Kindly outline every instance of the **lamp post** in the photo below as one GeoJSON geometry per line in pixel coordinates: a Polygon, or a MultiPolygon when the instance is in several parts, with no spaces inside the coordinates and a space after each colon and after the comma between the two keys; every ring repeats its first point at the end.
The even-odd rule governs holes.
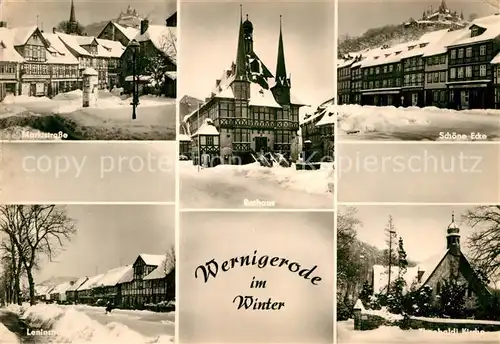
{"type": "Polygon", "coordinates": [[[132,51],[132,56],[133,82],[133,87],[132,102],[131,104],[133,108],[132,109],[132,119],[135,120],[136,118],[136,109],[138,104],[139,106],[138,96],[137,73],[136,69],[137,51],[138,50],[140,46],[138,42],[134,39],[129,44],[129,46],[132,51]]]}

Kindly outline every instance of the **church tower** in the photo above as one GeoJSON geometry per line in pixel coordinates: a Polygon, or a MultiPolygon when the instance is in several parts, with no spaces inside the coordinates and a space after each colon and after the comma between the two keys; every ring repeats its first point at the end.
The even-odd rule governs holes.
{"type": "Polygon", "coordinates": [[[460,235],[459,233],[460,231],[454,220],[454,213],[452,213],[452,220],[447,229],[447,250],[449,250],[452,255],[456,256],[460,255],[461,250],[460,249],[460,235]]]}
{"type": "Polygon", "coordinates": [[[288,78],[286,70],[285,58],[282,31],[281,14],[280,17],[280,32],[279,36],[278,49],[276,69],[275,80],[276,84],[272,87],[272,91],[275,98],[277,102],[281,105],[290,104],[290,91],[291,85],[290,78],[288,78]]]}
{"type": "Polygon", "coordinates": [[[78,25],[76,21],[75,11],[74,4],[73,0],[71,0],[70,17],[67,26],[67,33],[70,34],[76,34],[77,32],[77,27],[78,25]]]}
{"type": "Polygon", "coordinates": [[[253,52],[253,24],[249,21],[248,16],[249,15],[246,15],[246,19],[243,23],[242,25],[244,42],[245,48],[247,54],[253,52]]]}
{"type": "Polygon", "coordinates": [[[248,77],[247,54],[245,41],[244,30],[242,19],[242,15],[240,13],[240,25],[239,30],[237,51],[236,62],[234,68],[234,79],[231,85],[232,90],[236,100],[246,100],[250,98],[250,82],[248,77]]]}

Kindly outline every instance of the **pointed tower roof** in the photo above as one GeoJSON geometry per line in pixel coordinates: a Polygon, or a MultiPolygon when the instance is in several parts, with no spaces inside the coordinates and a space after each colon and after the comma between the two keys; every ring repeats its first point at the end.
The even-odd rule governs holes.
{"type": "Polygon", "coordinates": [[[449,225],[447,230],[448,234],[458,234],[459,232],[459,228],[455,222],[454,216],[454,212],[452,212],[452,220],[450,224],[449,225]]]}
{"type": "MultiPolygon", "coordinates": [[[[247,75],[246,56],[246,52],[243,31],[243,22],[241,12],[240,15],[240,22],[238,38],[238,43],[236,60],[235,73],[235,80],[239,80],[248,81],[247,75]]],[[[241,10],[241,4],[240,6],[240,12],[241,10]]]]}
{"type": "Polygon", "coordinates": [[[73,0],[71,0],[71,2],[70,17],[69,22],[76,22],[76,20],[74,4],[73,0]]]}
{"type": "MultiPolygon", "coordinates": [[[[278,51],[276,69],[276,73],[275,77],[278,84],[282,81],[286,83],[287,77],[285,59],[283,40],[282,31],[282,17],[280,14],[280,31],[279,38],[278,51]]],[[[286,85],[281,85],[284,86],[288,86],[286,85]]]]}

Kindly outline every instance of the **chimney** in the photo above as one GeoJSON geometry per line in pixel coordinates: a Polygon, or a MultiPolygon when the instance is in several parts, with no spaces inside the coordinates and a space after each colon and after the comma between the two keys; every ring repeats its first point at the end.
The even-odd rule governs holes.
{"type": "Polygon", "coordinates": [[[54,35],[57,31],[57,30],[54,26],[52,31],[54,35]]]}
{"type": "Polygon", "coordinates": [[[140,30],[140,34],[144,34],[147,30],[149,25],[149,21],[146,19],[145,19],[141,21],[140,30]]]}
{"type": "Polygon", "coordinates": [[[7,22],[5,21],[0,21],[0,28],[7,28],[7,22]]]}

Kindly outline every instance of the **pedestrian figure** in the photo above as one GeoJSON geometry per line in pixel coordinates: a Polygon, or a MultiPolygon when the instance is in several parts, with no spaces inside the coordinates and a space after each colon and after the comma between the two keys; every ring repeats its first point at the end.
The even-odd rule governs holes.
{"type": "Polygon", "coordinates": [[[106,306],[105,313],[106,314],[111,313],[112,309],[113,311],[113,306],[111,302],[109,300],[106,306]]]}

